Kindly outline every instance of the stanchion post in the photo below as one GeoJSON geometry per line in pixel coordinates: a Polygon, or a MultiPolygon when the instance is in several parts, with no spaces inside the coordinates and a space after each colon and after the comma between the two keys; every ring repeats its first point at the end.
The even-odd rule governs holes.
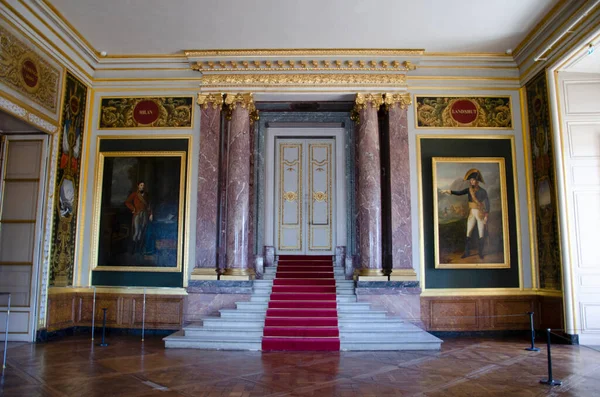
{"type": "Polygon", "coordinates": [[[548,379],[544,379],[540,380],[540,383],[549,385],[550,386],[558,386],[562,385],[562,381],[553,379],[552,371],[551,348],[551,329],[547,329],[547,350],[548,372],[548,379]]]}
{"type": "Polygon", "coordinates": [[[141,341],[144,342],[145,321],[146,305],[146,288],[144,288],[143,303],[142,323],[142,332],[141,341]]]}
{"type": "Polygon", "coordinates": [[[7,354],[8,340],[9,324],[9,320],[11,305],[11,295],[9,292],[8,294],[7,311],[5,327],[5,339],[4,343],[3,362],[2,371],[3,375],[6,368],[7,354]]]}
{"type": "Polygon", "coordinates": [[[533,315],[534,317],[534,312],[528,312],[529,317],[530,321],[531,337],[531,347],[525,348],[525,350],[539,352],[540,350],[541,349],[535,347],[535,335],[534,322],[533,315]]]}
{"type": "Polygon", "coordinates": [[[91,332],[92,334],[91,338],[92,342],[94,340],[95,322],[95,318],[96,298],[96,288],[97,287],[93,286],[93,299],[92,318],[92,328],[91,332]]]}
{"type": "Polygon", "coordinates": [[[106,320],[107,308],[103,308],[103,323],[102,336],[102,340],[100,344],[100,346],[105,347],[109,345],[105,342],[105,338],[106,320]]]}

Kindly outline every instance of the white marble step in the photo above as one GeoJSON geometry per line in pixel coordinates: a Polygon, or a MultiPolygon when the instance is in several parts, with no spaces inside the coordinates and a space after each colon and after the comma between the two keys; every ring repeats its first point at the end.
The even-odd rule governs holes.
{"type": "Polygon", "coordinates": [[[203,349],[226,350],[240,350],[259,351],[262,347],[262,337],[251,337],[241,338],[237,336],[230,337],[212,336],[193,337],[183,335],[183,330],[163,338],[166,348],[188,348],[203,349]]]}
{"type": "Polygon", "coordinates": [[[260,329],[264,328],[264,316],[262,319],[258,318],[251,319],[230,318],[216,317],[212,317],[203,319],[203,328],[219,329],[228,328],[253,330],[260,329]]]}
{"type": "Polygon", "coordinates": [[[221,328],[208,328],[200,326],[198,327],[185,327],[183,330],[185,336],[196,337],[208,337],[206,336],[215,337],[221,337],[231,338],[235,337],[243,339],[246,338],[261,338],[263,335],[263,329],[258,327],[254,329],[235,329],[227,327],[221,328]]]}
{"type": "Polygon", "coordinates": [[[376,341],[354,341],[340,340],[340,350],[343,351],[423,351],[427,350],[432,351],[440,351],[442,341],[403,341],[405,340],[384,342],[376,341]]]}
{"type": "Polygon", "coordinates": [[[338,318],[338,326],[340,331],[351,330],[355,330],[374,331],[386,329],[389,330],[403,331],[408,329],[412,331],[412,329],[407,327],[406,323],[400,320],[391,318],[372,318],[367,321],[361,321],[360,318],[338,318]]]}

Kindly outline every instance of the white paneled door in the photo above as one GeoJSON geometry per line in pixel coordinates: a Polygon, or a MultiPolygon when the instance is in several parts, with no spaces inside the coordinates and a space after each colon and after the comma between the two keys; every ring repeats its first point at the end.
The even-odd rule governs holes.
{"type": "Polygon", "coordinates": [[[275,146],[275,246],[277,254],[293,254],[316,255],[333,254],[335,237],[335,179],[335,139],[277,139],[275,146]]]}
{"type": "MultiPolygon", "coordinates": [[[[18,341],[33,341],[35,332],[40,250],[42,235],[41,230],[43,206],[47,140],[46,136],[7,136],[3,145],[1,189],[0,195],[0,292],[11,294],[11,305],[9,329],[9,340],[18,341]]],[[[4,340],[5,335],[8,297],[0,294],[0,339],[4,340]]]]}

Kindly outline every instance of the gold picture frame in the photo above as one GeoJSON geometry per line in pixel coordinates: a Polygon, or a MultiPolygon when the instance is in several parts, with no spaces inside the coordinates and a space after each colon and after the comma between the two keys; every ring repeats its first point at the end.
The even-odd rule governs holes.
{"type": "Polygon", "coordinates": [[[435,268],[450,269],[493,269],[510,268],[509,223],[506,184],[506,172],[505,159],[501,157],[432,157],[434,238],[435,268]]]}
{"type": "Polygon", "coordinates": [[[94,195],[91,258],[92,271],[181,272],[183,267],[184,228],[186,207],[186,164],[187,153],[183,151],[107,151],[98,153],[94,195]],[[139,195],[140,182],[144,182],[144,194],[149,199],[136,199],[139,195]],[[145,219],[141,222],[138,213],[138,206],[145,212],[145,219]],[[172,177],[178,172],[178,177],[172,177]]]}

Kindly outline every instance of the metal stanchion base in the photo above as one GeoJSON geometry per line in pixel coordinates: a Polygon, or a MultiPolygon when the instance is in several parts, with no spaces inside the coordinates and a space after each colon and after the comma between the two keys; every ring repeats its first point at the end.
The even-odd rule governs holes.
{"type": "Polygon", "coordinates": [[[99,346],[103,347],[107,347],[108,345],[108,343],[100,343],[99,346]]]}
{"type": "Polygon", "coordinates": [[[542,384],[545,384],[551,386],[558,386],[562,385],[562,381],[558,380],[554,380],[542,379],[544,380],[540,380],[541,385],[542,384]]]}
{"type": "Polygon", "coordinates": [[[539,352],[540,350],[539,348],[533,347],[534,348],[530,347],[528,348],[523,349],[527,351],[532,351],[539,352]]]}

